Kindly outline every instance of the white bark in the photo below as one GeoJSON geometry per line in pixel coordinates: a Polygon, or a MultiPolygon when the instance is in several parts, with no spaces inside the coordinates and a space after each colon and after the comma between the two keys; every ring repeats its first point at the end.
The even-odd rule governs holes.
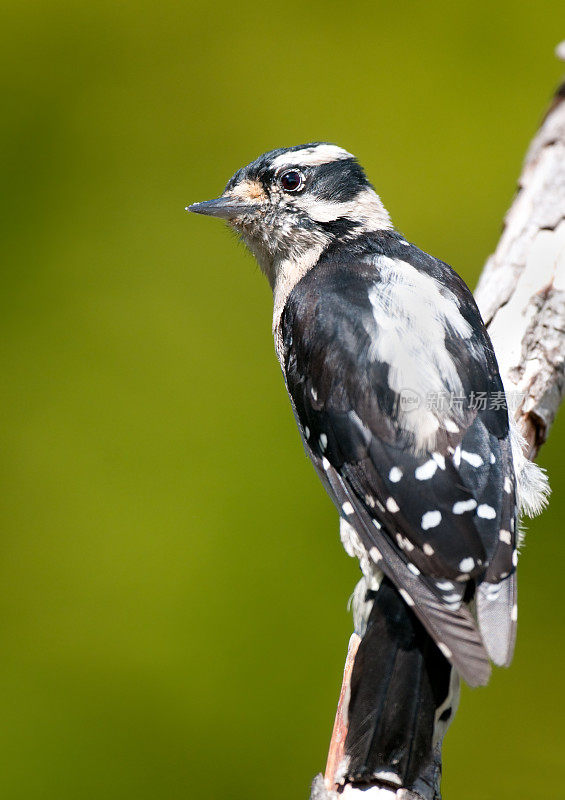
{"type": "Polygon", "coordinates": [[[565,391],[564,357],[565,351],[565,91],[562,87],[528,151],[514,202],[506,216],[504,229],[495,253],[487,262],[479,282],[475,296],[493,342],[507,391],[516,393],[519,402],[516,412],[530,449],[528,455],[532,458],[546,438],[565,391]]]}

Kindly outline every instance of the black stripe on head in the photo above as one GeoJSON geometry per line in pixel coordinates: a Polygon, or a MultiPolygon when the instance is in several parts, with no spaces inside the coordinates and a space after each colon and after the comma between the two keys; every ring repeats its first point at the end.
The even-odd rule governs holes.
{"type": "MultiPolygon", "coordinates": [[[[254,161],[238,170],[228,183],[226,187],[225,191],[230,191],[241,179],[253,179],[260,180],[265,188],[269,187],[273,180],[275,175],[275,170],[271,167],[277,157],[288,154],[317,147],[320,145],[330,144],[325,142],[312,142],[284,148],[280,148],[274,149],[263,154],[254,161]]],[[[297,159],[296,167],[300,166],[297,159]]]]}
{"type": "Polygon", "coordinates": [[[362,168],[354,158],[329,162],[318,166],[313,169],[310,187],[311,193],[320,199],[332,202],[345,202],[351,200],[362,191],[371,186],[362,168]]]}

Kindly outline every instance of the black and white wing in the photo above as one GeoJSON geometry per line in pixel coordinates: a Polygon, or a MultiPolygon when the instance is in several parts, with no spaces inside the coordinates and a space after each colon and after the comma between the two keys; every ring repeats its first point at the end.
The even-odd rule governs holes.
{"type": "Polygon", "coordinates": [[[339,510],[353,528],[372,559],[389,576],[442,651],[472,686],[487,682],[490,670],[486,650],[495,663],[508,663],[512,656],[515,621],[515,484],[504,393],[491,343],[469,290],[451,268],[403,241],[395,234],[387,234],[371,253],[360,254],[355,263],[343,259],[338,249],[299,282],[289,296],[281,320],[285,379],[307,450],[339,510]],[[464,602],[472,598],[478,585],[478,617],[482,638],[464,602]]]}

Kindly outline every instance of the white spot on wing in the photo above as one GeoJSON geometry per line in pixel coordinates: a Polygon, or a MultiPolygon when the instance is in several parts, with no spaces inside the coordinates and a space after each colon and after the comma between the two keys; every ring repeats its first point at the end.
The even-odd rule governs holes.
{"type": "Polygon", "coordinates": [[[410,561],[407,565],[409,570],[415,575],[417,576],[421,574],[419,569],[416,565],[411,562],[410,561]]]}
{"type": "Polygon", "coordinates": [[[402,470],[395,466],[390,470],[389,475],[389,480],[394,483],[398,483],[401,479],[403,474],[402,470]]]}
{"type": "Polygon", "coordinates": [[[401,533],[397,532],[395,535],[398,544],[400,548],[409,552],[410,552],[414,549],[414,545],[412,543],[407,537],[403,537],[401,533]]]}
{"type": "Polygon", "coordinates": [[[445,458],[441,453],[437,452],[433,452],[431,455],[434,460],[437,464],[438,466],[441,470],[445,470],[445,458]]]}
{"type": "Polygon", "coordinates": [[[429,460],[415,470],[415,475],[416,479],[421,481],[426,480],[432,478],[436,471],[438,467],[437,462],[433,459],[429,460]]]}
{"type": "Polygon", "coordinates": [[[382,560],[382,555],[378,549],[376,549],[378,548],[374,546],[370,549],[369,554],[372,560],[376,563],[377,563],[382,560]]]}
{"type": "Polygon", "coordinates": [[[425,543],[423,546],[423,552],[428,556],[433,556],[435,552],[433,548],[429,543],[425,543]]]}
{"type": "Polygon", "coordinates": [[[512,535],[510,531],[503,529],[501,529],[499,535],[499,539],[504,543],[510,545],[512,541],[512,535]]]}
{"type": "Polygon", "coordinates": [[[327,447],[327,436],[325,433],[321,433],[319,438],[319,442],[321,450],[324,451],[327,447]]]}
{"type": "Polygon", "coordinates": [[[486,593],[486,597],[489,601],[493,601],[497,599],[500,593],[502,587],[501,583],[493,585],[487,586],[486,593]]]}
{"type": "Polygon", "coordinates": [[[480,504],[477,509],[477,516],[484,519],[492,519],[496,518],[496,513],[495,509],[491,506],[487,504],[480,504]]]}
{"type": "Polygon", "coordinates": [[[461,454],[461,458],[468,462],[472,466],[477,468],[483,465],[483,460],[478,454],[469,452],[462,449],[461,454]]]}
{"type": "Polygon", "coordinates": [[[463,573],[467,573],[471,572],[475,565],[474,559],[470,557],[462,559],[459,565],[459,570],[463,573]]]}
{"type": "Polygon", "coordinates": [[[399,507],[394,498],[393,497],[389,497],[386,502],[386,507],[390,513],[396,513],[399,511],[399,507]]]}
{"type": "Polygon", "coordinates": [[[325,471],[326,469],[326,471],[330,468],[330,464],[329,460],[325,457],[323,457],[322,460],[322,465],[325,471]]]}
{"type": "Polygon", "coordinates": [[[342,510],[344,514],[349,515],[353,514],[354,510],[352,504],[348,501],[347,501],[342,504],[342,510]]]}
{"type": "Polygon", "coordinates": [[[422,517],[421,524],[422,529],[425,530],[438,526],[440,524],[442,517],[440,510],[432,510],[424,513],[422,517]]]}
{"type": "Polygon", "coordinates": [[[507,476],[504,481],[504,489],[506,493],[510,494],[512,491],[512,483],[509,477],[507,476]]]}
{"type": "Polygon", "coordinates": [[[438,642],[437,645],[442,654],[448,659],[452,657],[452,653],[445,643],[441,642],[438,642]]]}
{"type": "Polygon", "coordinates": [[[470,500],[456,502],[453,506],[453,513],[457,515],[461,515],[467,511],[470,511],[476,508],[477,504],[474,499],[468,499],[470,500]]]}
{"type": "Polygon", "coordinates": [[[400,594],[408,606],[414,606],[414,601],[407,591],[400,587],[399,592],[400,594]]]}

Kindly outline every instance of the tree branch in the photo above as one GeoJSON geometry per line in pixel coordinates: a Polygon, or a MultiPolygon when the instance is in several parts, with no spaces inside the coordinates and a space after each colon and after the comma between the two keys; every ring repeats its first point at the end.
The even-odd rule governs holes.
{"type": "MultiPolygon", "coordinates": [[[[495,253],[488,259],[476,290],[475,296],[493,342],[505,387],[527,445],[526,457],[533,459],[545,441],[565,392],[565,82],[556,91],[554,99],[527,153],[515,198],[506,216],[503,231],[495,253]]],[[[361,789],[348,784],[338,788],[334,777],[342,758],[347,729],[346,712],[351,674],[360,638],[354,633],[350,643],[330,747],[325,777],[318,775],[314,781],[310,800],[417,800],[420,796],[403,788],[397,791],[376,784],[361,789]]],[[[435,797],[440,798],[439,781],[441,757],[438,753],[438,776],[435,797]]],[[[558,57],[565,61],[565,41],[556,50],[558,57]]]]}
{"type": "Polygon", "coordinates": [[[503,379],[508,390],[517,392],[518,401],[516,415],[529,446],[528,457],[533,458],[545,440],[563,397],[565,389],[564,357],[565,331],[565,82],[557,91],[553,103],[527,153],[516,197],[506,217],[503,232],[495,253],[488,260],[480,279],[475,296],[493,342],[503,379]]]}

